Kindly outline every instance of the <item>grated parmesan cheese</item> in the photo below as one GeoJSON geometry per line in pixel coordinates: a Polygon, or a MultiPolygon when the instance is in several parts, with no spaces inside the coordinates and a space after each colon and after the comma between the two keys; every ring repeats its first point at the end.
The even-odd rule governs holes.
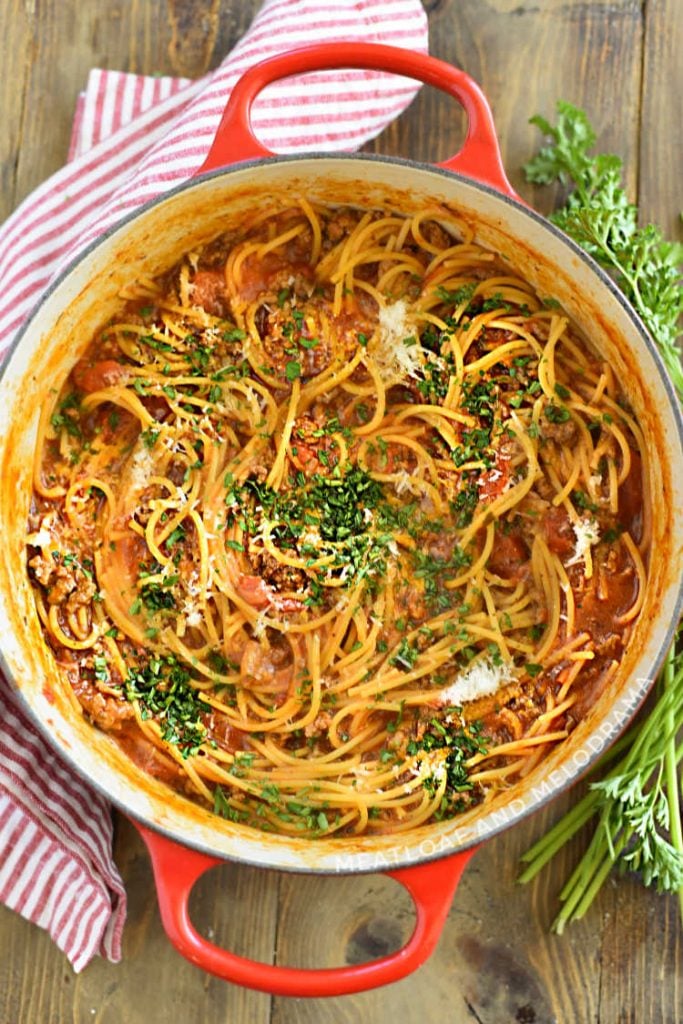
{"type": "Polygon", "coordinates": [[[575,550],[572,556],[565,564],[567,567],[573,565],[585,559],[586,555],[590,550],[591,546],[596,545],[600,538],[597,521],[594,519],[584,518],[572,523],[572,527],[576,538],[576,543],[575,550]]]}
{"type": "Polygon", "coordinates": [[[478,478],[477,483],[478,487],[482,488],[498,481],[503,475],[501,469],[495,468],[487,475],[481,476],[478,478]]]}
{"type": "Polygon", "coordinates": [[[133,454],[130,464],[130,477],[133,490],[142,490],[146,487],[148,479],[154,474],[155,467],[153,457],[150,450],[142,445],[140,445],[133,454]]]}
{"type": "Polygon", "coordinates": [[[55,512],[48,512],[42,519],[39,524],[39,530],[27,536],[27,541],[30,545],[43,548],[51,545],[54,541],[52,530],[57,528],[56,517],[55,512]]]}
{"type": "Polygon", "coordinates": [[[378,334],[370,343],[368,350],[375,361],[384,382],[389,383],[409,377],[419,377],[422,367],[420,352],[421,348],[413,334],[414,328],[409,319],[407,305],[402,299],[394,303],[380,308],[379,315],[378,334]],[[407,338],[411,338],[411,344],[406,344],[407,338]]]}
{"type": "Polygon", "coordinates": [[[447,751],[441,749],[428,751],[421,752],[413,764],[410,768],[411,773],[422,781],[426,779],[431,778],[438,782],[442,781],[447,772],[447,751]]]}
{"type": "Polygon", "coordinates": [[[193,597],[198,597],[201,593],[201,589],[199,581],[199,574],[197,570],[193,570],[189,577],[185,581],[185,586],[189,594],[193,597]]]}
{"type": "Polygon", "coordinates": [[[459,705],[494,693],[505,683],[509,682],[516,678],[513,663],[503,661],[499,664],[494,663],[490,657],[486,657],[475,662],[457,676],[453,683],[439,693],[439,701],[443,704],[459,705]]]}
{"type": "Polygon", "coordinates": [[[410,475],[405,469],[401,469],[396,475],[394,482],[395,489],[397,494],[400,495],[407,491],[412,491],[412,483],[410,475]]]}
{"type": "Polygon", "coordinates": [[[187,625],[191,627],[196,627],[201,625],[203,621],[203,617],[196,604],[188,598],[183,605],[182,612],[186,618],[187,625]]]}
{"type": "MultiPolygon", "coordinates": [[[[250,543],[249,545],[250,551],[259,550],[257,546],[259,542],[262,544],[267,540],[271,540],[271,533],[274,522],[270,520],[265,516],[262,516],[261,520],[256,530],[250,536],[250,543]]],[[[260,512],[260,507],[255,510],[260,512]]]]}
{"type": "Polygon", "coordinates": [[[48,547],[52,542],[52,537],[51,533],[41,526],[41,527],[38,531],[27,536],[27,544],[37,547],[48,547]]]}
{"type": "Polygon", "coordinates": [[[267,617],[265,612],[260,612],[252,624],[252,630],[255,638],[260,639],[265,635],[267,624],[267,617]]]}
{"type": "Polygon", "coordinates": [[[299,546],[307,546],[318,550],[321,548],[323,541],[322,537],[319,531],[316,527],[311,526],[301,535],[298,541],[299,546]]]}

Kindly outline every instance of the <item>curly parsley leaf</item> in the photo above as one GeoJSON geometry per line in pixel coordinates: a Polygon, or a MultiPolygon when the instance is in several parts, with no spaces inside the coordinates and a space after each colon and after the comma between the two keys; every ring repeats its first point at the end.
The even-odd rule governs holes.
{"type": "Polygon", "coordinates": [[[637,221],[638,208],[629,202],[622,180],[622,161],[617,155],[589,153],[596,141],[596,135],[585,113],[568,102],[559,101],[557,105],[557,123],[553,125],[538,114],[530,120],[551,140],[524,168],[528,180],[537,184],[549,184],[558,181],[572,190],[564,206],[549,218],[609,271],[641,317],[655,340],[680,397],[683,401],[683,370],[677,345],[680,317],[683,312],[683,291],[681,277],[683,244],[664,240],[659,228],[651,224],[639,228],[637,221]]]}

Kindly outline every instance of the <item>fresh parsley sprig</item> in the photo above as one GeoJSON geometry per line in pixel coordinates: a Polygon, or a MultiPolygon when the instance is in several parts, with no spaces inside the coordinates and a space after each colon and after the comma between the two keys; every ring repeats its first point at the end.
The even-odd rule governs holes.
{"type": "MultiPolygon", "coordinates": [[[[599,762],[596,770],[601,776],[579,802],[521,858],[527,865],[519,880],[527,883],[588,821],[596,822],[591,843],[560,894],[562,908],[553,926],[557,932],[585,913],[613,867],[640,872],[643,882],[661,891],[678,892],[683,918],[683,841],[679,771],[683,758],[683,743],[676,743],[683,724],[683,638],[680,630],[658,678],[654,706],[599,762]]],[[[559,181],[572,189],[564,207],[550,218],[609,271],[638,312],[658,346],[678,394],[683,402],[683,369],[678,345],[683,299],[680,265],[683,260],[683,245],[664,240],[657,226],[637,227],[637,208],[629,202],[622,184],[622,161],[614,155],[590,155],[596,137],[585,113],[565,101],[557,103],[557,124],[553,126],[539,115],[531,120],[552,140],[524,167],[529,180],[543,185],[559,181]]]]}
{"type": "Polygon", "coordinates": [[[630,203],[622,183],[622,161],[618,156],[607,154],[590,155],[589,150],[595,145],[596,135],[585,113],[568,102],[559,101],[557,105],[557,123],[555,127],[539,115],[530,119],[551,141],[524,168],[528,180],[537,184],[550,184],[558,181],[573,188],[564,207],[552,214],[550,219],[609,271],[641,317],[655,340],[680,397],[683,401],[683,369],[677,344],[680,331],[680,317],[683,312],[683,290],[681,283],[682,243],[665,241],[659,228],[651,224],[639,228],[637,221],[638,208],[630,203]]]}

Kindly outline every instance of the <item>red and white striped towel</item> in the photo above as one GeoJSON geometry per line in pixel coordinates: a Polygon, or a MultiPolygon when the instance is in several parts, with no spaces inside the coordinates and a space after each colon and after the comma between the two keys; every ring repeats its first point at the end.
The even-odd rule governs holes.
{"type": "MultiPolygon", "coordinates": [[[[255,61],[305,43],[341,40],[378,41],[426,51],[427,21],[419,0],[266,0],[246,34],[214,73],[199,81],[150,77],[94,70],[77,106],[68,164],[28,197],[0,229],[0,356],[7,347],[51,278],[79,250],[124,214],[190,176],[203,162],[231,88],[240,75],[255,61]]],[[[0,901],[47,930],[78,971],[97,953],[119,961],[125,910],[125,891],[112,857],[112,823],[108,804],[66,768],[26,717],[9,684],[0,675],[0,901]]],[[[353,150],[375,135],[407,106],[419,87],[408,80],[366,71],[325,72],[272,85],[257,101],[253,122],[262,141],[276,152],[353,150]]]]}

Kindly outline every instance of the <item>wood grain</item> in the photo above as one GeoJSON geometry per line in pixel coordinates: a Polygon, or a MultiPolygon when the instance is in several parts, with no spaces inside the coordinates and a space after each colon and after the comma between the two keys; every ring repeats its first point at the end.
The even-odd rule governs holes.
{"type": "MultiPolygon", "coordinates": [[[[161,929],[149,861],[137,835],[125,820],[117,819],[116,857],[130,898],[122,964],[116,966],[97,960],[77,977],[44,933],[0,907],[0,1024],[152,1024],[181,1021],[185,1024],[324,1024],[345,1021],[476,1024],[675,1024],[683,1019],[683,934],[675,900],[648,892],[632,877],[611,880],[585,918],[560,937],[550,934],[559,888],[586,841],[581,837],[529,887],[515,884],[519,856],[575,799],[569,794],[482,847],[466,871],[436,953],[415,975],[389,988],[344,999],[313,1000],[275,999],[216,981],[185,962],[169,945],[161,929]]],[[[505,161],[515,188],[539,210],[550,210],[555,191],[531,189],[520,170],[540,141],[527,119],[536,111],[552,117],[556,98],[568,99],[585,108],[599,132],[599,146],[620,153],[645,214],[675,232],[680,201],[681,121],[677,101],[683,91],[681,0],[544,0],[428,0],[431,53],[462,67],[481,83],[493,106],[505,161]]],[[[0,0],[2,131],[0,138],[0,219],[65,160],[75,99],[92,66],[197,76],[214,67],[244,31],[258,6],[256,0],[122,0],[108,5],[96,0],[0,0]]],[[[201,880],[192,898],[192,916],[202,933],[231,949],[266,961],[315,967],[357,962],[389,951],[406,939],[413,917],[410,901],[396,883],[379,876],[325,879],[285,875],[228,864],[201,880]]],[[[451,99],[425,88],[408,112],[366,148],[432,162],[451,155],[463,141],[464,119],[451,99]]]]}
{"type": "Polygon", "coordinates": [[[646,10],[642,99],[640,111],[640,154],[638,199],[643,222],[650,221],[660,225],[666,236],[673,239],[683,239],[681,174],[683,161],[683,121],[678,100],[683,96],[683,5],[680,0],[648,0],[646,10]]]}
{"type": "MultiPolygon", "coordinates": [[[[640,5],[627,0],[606,3],[554,2],[538,3],[534,0],[465,0],[430,4],[430,53],[466,70],[483,87],[492,107],[504,160],[512,184],[527,201],[545,213],[551,209],[556,197],[553,189],[534,189],[525,182],[522,167],[540,143],[539,131],[527,122],[536,112],[552,119],[557,99],[565,99],[585,109],[599,133],[601,146],[619,151],[625,161],[631,185],[635,186],[638,152],[639,100],[643,27],[640,5]]],[[[463,118],[452,100],[430,88],[423,90],[407,115],[394,124],[372,145],[377,152],[397,152],[426,162],[445,159],[458,150],[464,135],[463,118]]]]}

